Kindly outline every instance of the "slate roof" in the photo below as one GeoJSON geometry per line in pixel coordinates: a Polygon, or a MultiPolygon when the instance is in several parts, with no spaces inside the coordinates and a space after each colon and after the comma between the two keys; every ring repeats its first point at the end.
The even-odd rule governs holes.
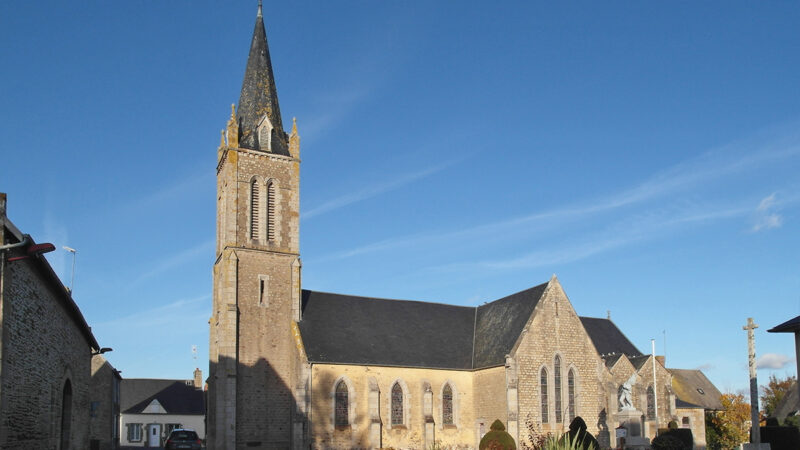
{"type": "Polygon", "coordinates": [[[639,355],[641,356],[630,357],[629,359],[632,364],[637,371],[639,371],[649,359],[650,355],[639,355]]]}
{"type": "Polygon", "coordinates": [[[283,129],[277,94],[267,39],[264,24],[261,5],[259,5],[257,17],[239,100],[237,113],[239,125],[239,143],[242,148],[261,149],[256,132],[261,119],[266,113],[275,131],[276,139],[272,139],[272,152],[288,156],[287,136],[283,129]]]}
{"type": "Polygon", "coordinates": [[[475,308],[435,303],[362,297],[303,290],[303,316],[299,324],[301,334],[309,361],[319,363],[360,364],[465,370],[502,365],[516,342],[546,287],[546,283],[475,308]]]}
{"type": "Polygon", "coordinates": [[[768,332],[795,332],[800,330],[800,315],[794,318],[787,321],[768,330],[768,332]]]}
{"type": "Polygon", "coordinates": [[[133,414],[140,413],[156,399],[168,414],[197,415],[205,414],[203,390],[198,389],[182,380],[162,380],[132,379],[130,380],[123,380],[120,397],[122,413],[133,414]],[[154,391],[149,395],[142,397],[142,393],[154,391]],[[138,398],[132,394],[139,394],[138,398]]]}
{"type": "Polygon", "coordinates": [[[624,354],[630,357],[643,355],[628,339],[610,319],[583,317],[579,317],[582,323],[599,354],[603,356],[618,354],[624,354]]]}
{"type": "Polygon", "coordinates": [[[476,311],[475,320],[474,369],[500,365],[505,363],[505,355],[510,352],[546,288],[547,282],[531,288],[478,307],[476,311]]]}
{"type": "Polygon", "coordinates": [[[468,369],[472,367],[472,351],[475,308],[415,301],[403,301],[361,297],[302,290],[303,316],[299,326],[309,361],[320,363],[360,364],[415,367],[458,369],[468,369]]]}
{"type": "Polygon", "coordinates": [[[722,406],[720,398],[721,394],[717,388],[711,382],[700,370],[680,369],[667,369],[672,375],[672,386],[676,396],[676,407],[679,399],[682,404],[688,404],[688,407],[701,407],[708,410],[721,410],[722,406]]]}

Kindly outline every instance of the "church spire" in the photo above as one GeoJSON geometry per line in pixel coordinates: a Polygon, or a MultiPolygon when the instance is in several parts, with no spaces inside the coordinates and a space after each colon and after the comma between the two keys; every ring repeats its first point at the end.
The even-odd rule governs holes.
{"type": "Polygon", "coordinates": [[[240,95],[238,109],[239,141],[241,147],[288,155],[288,138],[283,128],[274,77],[263,19],[261,1],[259,1],[257,16],[248,59],[240,95]],[[267,135],[262,132],[266,123],[267,135]]]}

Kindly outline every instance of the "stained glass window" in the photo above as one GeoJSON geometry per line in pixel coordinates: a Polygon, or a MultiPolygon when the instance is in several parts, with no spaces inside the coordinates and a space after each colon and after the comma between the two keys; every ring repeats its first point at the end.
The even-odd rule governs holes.
{"type": "Polygon", "coordinates": [[[348,401],[348,389],[344,380],[340,380],[336,386],[335,393],[335,426],[340,427],[349,425],[348,408],[349,408],[348,401]]]}
{"type": "Polygon", "coordinates": [[[562,423],[562,412],[561,389],[561,361],[559,356],[556,356],[554,362],[554,380],[555,414],[555,419],[556,423],[562,423]]]}
{"type": "Polygon", "coordinates": [[[442,404],[443,424],[449,425],[453,425],[453,393],[450,385],[446,384],[443,390],[442,395],[442,404]]]}
{"type": "Polygon", "coordinates": [[[391,395],[391,421],[392,425],[404,425],[403,396],[403,391],[401,387],[398,383],[395,383],[392,388],[391,395]]]}
{"type": "Polygon", "coordinates": [[[575,377],[574,370],[570,369],[568,373],[568,420],[571,421],[575,416],[575,377]]]}
{"type": "Polygon", "coordinates": [[[542,367],[540,375],[540,395],[541,411],[542,423],[548,423],[549,419],[548,412],[548,375],[546,369],[542,367]]]}

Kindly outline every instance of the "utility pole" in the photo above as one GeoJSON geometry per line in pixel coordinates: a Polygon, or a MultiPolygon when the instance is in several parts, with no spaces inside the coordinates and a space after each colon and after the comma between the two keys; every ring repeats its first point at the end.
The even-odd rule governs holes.
{"type": "Polygon", "coordinates": [[[750,382],[751,420],[751,442],[756,448],[760,448],[760,428],[759,419],[758,396],[758,390],[756,366],[755,343],[754,330],[759,326],[753,322],[753,318],[747,318],[747,325],[743,326],[743,330],[746,330],[748,334],[748,345],[749,361],[748,359],[750,382]]]}

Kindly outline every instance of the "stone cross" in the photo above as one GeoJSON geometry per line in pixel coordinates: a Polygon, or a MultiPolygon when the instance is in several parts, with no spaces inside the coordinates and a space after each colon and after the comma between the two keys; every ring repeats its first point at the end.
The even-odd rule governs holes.
{"type": "Polygon", "coordinates": [[[742,328],[748,332],[748,345],[749,361],[748,359],[750,382],[751,420],[751,426],[752,434],[751,443],[760,445],[760,426],[759,421],[758,392],[755,351],[755,343],[754,330],[759,326],[753,322],[753,318],[747,318],[747,325],[742,328]]]}

